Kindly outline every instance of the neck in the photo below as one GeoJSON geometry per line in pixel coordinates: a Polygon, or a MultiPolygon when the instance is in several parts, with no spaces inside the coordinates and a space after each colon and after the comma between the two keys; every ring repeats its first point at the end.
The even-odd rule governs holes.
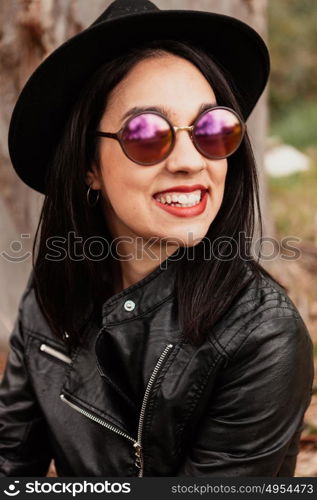
{"type": "Polygon", "coordinates": [[[152,245],[147,248],[146,243],[143,242],[142,248],[140,248],[139,239],[133,243],[121,242],[117,252],[120,258],[117,258],[114,268],[114,293],[117,293],[140,281],[160,266],[160,264],[164,261],[177,250],[178,246],[174,245],[160,245],[156,246],[152,245]]]}

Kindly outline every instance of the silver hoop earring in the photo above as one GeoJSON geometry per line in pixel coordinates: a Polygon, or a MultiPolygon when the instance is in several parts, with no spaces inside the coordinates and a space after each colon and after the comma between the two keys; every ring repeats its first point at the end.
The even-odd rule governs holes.
{"type": "Polygon", "coordinates": [[[92,190],[90,185],[89,187],[86,194],[87,200],[87,204],[91,207],[92,207],[96,206],[99,200],[100,196],[100,191],[98,190],[92,190]],[[96,192],[97,194],[94,200],[92,202],[90,195],[91,191],[96,192]]]}

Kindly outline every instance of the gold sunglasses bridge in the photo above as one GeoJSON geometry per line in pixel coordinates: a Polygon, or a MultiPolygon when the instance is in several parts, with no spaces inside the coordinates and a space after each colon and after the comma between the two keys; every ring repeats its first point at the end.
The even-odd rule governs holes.
{"type": "Polygon", "coordinates": [[[185,126],[181,127],[173,126],[174,131],[176,132],[180,130],[186,130],[192,132],[192,131],[194,127],[193,125],[189,126],[185,126]]]}

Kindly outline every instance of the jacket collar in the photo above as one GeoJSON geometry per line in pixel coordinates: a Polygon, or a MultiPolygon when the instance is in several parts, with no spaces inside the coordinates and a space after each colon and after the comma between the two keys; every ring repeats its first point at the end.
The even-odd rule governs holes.
{"type": "Polygon", "coordinates": [[[102,311],[102,325],[105,327],[125,321],[129,321],[145,313],[166,300],[168,296],[173,295],[176,271],[179,263],[184,258],[186,253],[185,249],[181,248],[180,251],[176,250],[169,258],[164,261],[153,271],[143,279],[110,298],[103,304],[102,311]]]}

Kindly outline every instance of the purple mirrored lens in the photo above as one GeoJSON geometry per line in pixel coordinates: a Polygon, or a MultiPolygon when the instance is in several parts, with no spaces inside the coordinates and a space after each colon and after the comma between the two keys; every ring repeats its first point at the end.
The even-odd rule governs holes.
{"type": "Polygon", "coordinates": [[[125,151],[131,159],[142,164],[149,164],[158,162],[165,157],[168,153],[172,143],[172,131],[168,122],[161,116],[151,113],[144,113],[134,117],[127,122],[122,135],[122,140],[125,151]]]}
{"type": "Polygon", "coordinates": [[[243,127],[242,123],[237,115],[229,110],[220,108],[216,108],[204,113],[196,123],[193,132],[193,138],[198,149],[206,156],[212,158],[223,158],[228,156],[236,150],[240,144],[243,136],[243,127]]]}

